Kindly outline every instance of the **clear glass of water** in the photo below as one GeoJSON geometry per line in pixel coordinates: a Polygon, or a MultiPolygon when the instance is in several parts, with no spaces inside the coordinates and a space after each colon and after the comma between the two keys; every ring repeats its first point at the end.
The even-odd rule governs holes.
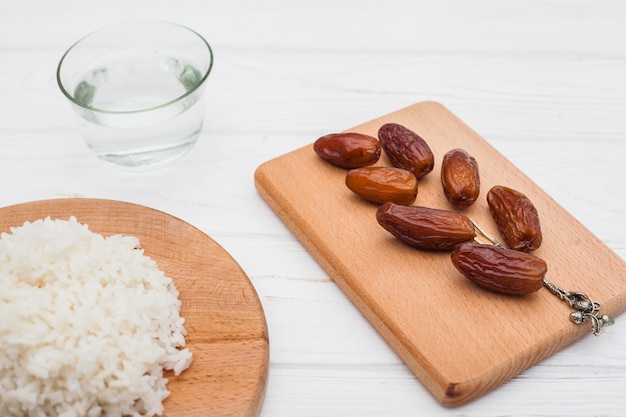
{"type": "Polygon", "coordinates": [[[69,100],[78,118],[83,136],[88,146],[98,158],[118,167],[135,171],[154,170],[171,164],[190,151],[200,136],[204,118],[204,85],[213,66],[213,52],[206,40],[193,30],[173,23],[147,21],[118,24],[93,32],[72,45],[61,59],[57,71],[57,81],[62,92],[69,100]]]}

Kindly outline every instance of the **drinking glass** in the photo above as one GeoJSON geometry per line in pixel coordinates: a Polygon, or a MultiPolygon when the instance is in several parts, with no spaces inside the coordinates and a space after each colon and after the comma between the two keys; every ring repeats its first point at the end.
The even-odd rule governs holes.
{"type": "Polygon", "coordinates": [[[203,37],[189,28],[173,23],[157,21],[146,21],[117,24],[101,29],[86,36],[70,47],[60,60],[57,70],[58,85],[69,101],[78,118],[81,132],[87,145],[99,159],[121,168],[137,171],[154,170],[168,165],[178,160],[193,148],[201,133],[204,117],[204,86],[213,66],[213,53],[211,47],[203,37]]]}

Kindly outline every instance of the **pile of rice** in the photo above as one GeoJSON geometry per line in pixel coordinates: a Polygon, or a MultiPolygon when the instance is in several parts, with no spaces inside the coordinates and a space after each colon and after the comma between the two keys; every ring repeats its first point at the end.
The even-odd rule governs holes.
{"type": "Polygon", "coordinates": [[[184,347],[186,331],[179,313],[181,304],[174,284],[139,247],[139,240],[135,237],[117,235],[106,238],[91,231],[72,217],[67,221],[46,219],[28,223],[0,236],[0,417],[84,417],[151,416],[163,413],[163,401],[169,394],[162,370],[173,370],[177,376],[191,364],[192,354],[184,347]]]}

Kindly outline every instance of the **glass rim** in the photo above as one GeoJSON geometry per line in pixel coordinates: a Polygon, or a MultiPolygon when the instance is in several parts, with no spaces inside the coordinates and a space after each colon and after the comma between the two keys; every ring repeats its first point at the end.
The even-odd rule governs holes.
{"type": "Polygon", "coordinates": [[[155,21],[147,20],[143,21],[136,21],[126,22],[109,25],[93,31],[85,35],[72,44],[63,54],[57,66],[56,77],[57,83],[63,95],[75,105],[83,109],[94,112],[110,114],[131,114],[142,113],[163,108],[182,100],[191,95],[203,86],[211,71],[213,66],[214,56],[212,48],[205,38],[196,31],[186,26],[180,24],[167,21],[153,20],[155,21]],[[62,65],[70,52],[83,41],[97,33],[120,26],[127,26],[135,24],[146,24],[146,23],[171,25],[188,31],[198,37],[206,47],[209,54],[209,62],[207,68],[198,84],[183,94],[161,104],[145,108],[129,110],[110,110],[87,106],[75,99],[71,93],[66,88],[61,80],[62,65]]]}

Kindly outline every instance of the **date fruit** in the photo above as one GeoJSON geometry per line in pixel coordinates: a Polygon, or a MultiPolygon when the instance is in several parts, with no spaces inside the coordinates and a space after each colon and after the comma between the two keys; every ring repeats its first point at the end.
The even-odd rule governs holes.
{"type": "Polygon", "coordinates": [[[521,295],[535,292],[543,286],[543,280],[547,271],[547,265],[544,260],[534,255],[506,248],[491,245],[467,243],[457,246],[451,256],[453,265],[466,277],[477,284],[492,291],[508,294],[521,295]]]}
{"type": "Polygon", "coordinates": [[[476,237],[474,226],[468,217],[455,212],[418,206],[402,206],[390,203],[382,204],[377,210],[376,217],[379,224],[386,230],[403,242],[418,249],[444,251],[453,249],[458,245],[464,242],[472,241],[476,237]]]}
{"type": "Polygon", "coordinates": [[[372,165],[379,160],[381,153],[381,146],[379,140],[374,137],[368,135],[352,132],[345,133],[335,133],[326,135],[319,138],[313,144],[314,151],[324,160],[338,167],[350,169],[372,165]]]}
{"type": "Polygon", "coordinates": [[[348,171],[345,178],[345,182],[348,188],[362,198],[373,203],[379,204],[387,202],[393,202],[397,204],[411,204],[415,201],[418,191],[418,183],[416,178],[413,173],[403,169],[394,167],[362,167],[348,171]]]}
{"type": "Polygon", "coordinates": [[[520,192],[500,185],[492,187],[487,195],[487,199],[490,211],[495,221],[499,231],[508,247],[519,251],[528,252],[539,248],[542,242],[542,235],[539,218],[537,210],[528,197],[520,192]]]}
{"type": "Polygon", "coordinates": [[[380,128],[378,132],[378,137],[385,152],[394,166],[406,169],[414,173],[418,179],[431,172],[434,167],[434,156],[426,141],[414,132],[401,125],[393,123],[387,123],[380,128]]]}
{"type": "Polygon", "coordinates": [[[444,195],[451,205],[459,209],[463,209],[472,205],[478,197],[480,192],[480,182],[478,165],[475,159],[464,150],[458,148],[452,150],[445,154],[442,162],[441,173],[441,178],[444,195]]]}

